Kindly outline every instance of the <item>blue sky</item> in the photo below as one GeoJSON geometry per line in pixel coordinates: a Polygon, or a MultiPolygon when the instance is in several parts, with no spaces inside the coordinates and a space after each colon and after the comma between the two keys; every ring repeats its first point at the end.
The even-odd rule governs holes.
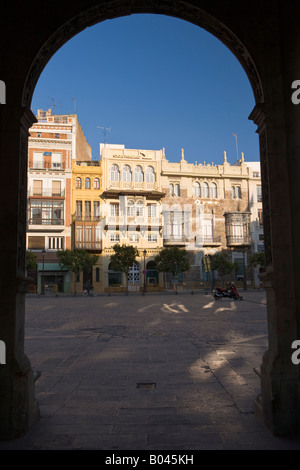
{"type": "Polygon", "coordinates": [[[233,134],[237,134],[238,153],[244,152],[246,161],[259,161],[259,147],[256,126],[248,118],[255,104],[253,92],[245,72],[235,57],[218,39],[199,27],[179,19],[158,15],[134,15],[106,21],[85,30],[66,43],[52,58],[45,68],[37,84],[30,109],[36,114],[38,108],[47,109],[52,107],[57,114],[76,113],[89,143],[92,147],[93,160],[99,159],[99,143],[104,141],[104,132],[99,127],[112,128],[107,134],[107,143],[124,144],[126,148],[155,149],[165,148],[166,158],[170,161],[179,161],[183,147],[186,160],[191,162],[219,164],[223,162],[223,151],[227,152],[228,161],[232,163],[237,160],[236,139],[233,134]]]}

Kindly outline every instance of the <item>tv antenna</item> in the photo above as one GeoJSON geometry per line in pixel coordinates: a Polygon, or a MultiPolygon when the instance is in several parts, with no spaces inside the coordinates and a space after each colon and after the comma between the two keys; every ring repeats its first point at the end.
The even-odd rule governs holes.
{"type": "Polygon", "coordinates": [[[106,145],[106,139],[107,131],[111,131],[111,128],[109,128],[101,126],[97,126],[97,128],[103,129],[104,137],[104,145],[106,145]]]}
{"type": "Polygon", "coordinates": [[[52,102],[52,114],[54,110],[54,109],[56,106],[54,99],[54,98],[49,97],[49,98],[52,102]]]}

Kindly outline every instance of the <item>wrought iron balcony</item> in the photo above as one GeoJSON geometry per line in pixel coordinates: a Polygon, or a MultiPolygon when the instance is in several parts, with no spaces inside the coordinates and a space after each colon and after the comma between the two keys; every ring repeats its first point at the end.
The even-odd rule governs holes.
{"type": "Polygon", "coordinates": [[[54,189],[41,189],[41,190],[30,187],[28,190],[28,196],[31,197],[52,197],[56,198],[58,197],[60,198],[65,197],[65,189],[58,190],[54,189]]]}

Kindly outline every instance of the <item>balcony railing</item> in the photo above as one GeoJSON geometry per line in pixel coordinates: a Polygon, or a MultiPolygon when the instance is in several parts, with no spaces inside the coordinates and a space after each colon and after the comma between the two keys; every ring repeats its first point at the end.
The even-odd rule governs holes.
{"type": "Polygon", "coordinates": [[[227,242],[227,246],[240,246],[251,245],[251,237],[250,235],[246,235],[244,236],[227,236],[226,238],[227,242]]]}
{"type": "Polygon", "coordinates": [[[51,162],[47,161],[33,161],[29,162],[29,169],[42,169],[61,170],[65,170],[66,168],[66,166],[64,162],[60,163],[51,162]]]}
{"type": "Polygon", "coordinates": [[[75,249],[82,249],[92,251],[97,251],[102,249],[102,242],[100,241],[90,242],[92,241],[79,241],[75,240],[75,249]]]}
{"type": "Polygon", "coordinates": [[[201,246],[201,245],[205,246],[212,245],[219,245],[223,242],[222,241],[220,236],[218,237],[211,235],[199,235],[195,237],[195,241],[197,245],[201,246]]]}
{"type": "Polygon", "coordinates": [[[64,219],[60,219],[54,218],[56,219],[52,219],[46,218],[48,219],[35,217],[29,219],[29,225],[52,225],[50,226],[57,225],[64,225],[64,219]]]}
{"type": "Polygon", "coordinates": [[[28,190],[28,196],[31,197],[65,197],[65,189],[58,190],[54,189],[40,189],[42,190],[31,188],[31,186],[28,190]]]}
{"type": "Polygon", "coordinates": [[[94,216],[84,215],[86,216],[80,215],[75,215],[73,220],[81,222],[96,222],[101,220],[103,218],[100,216],[94,216]]]}
{"type": "Polygon", "coordinates": [[[144,182],[128,181],[130,182],[124,181],[110,181],[110,189],[140,190],[155,191],[153,190],[157,189],[157,184],[154,182],[144,182]]]}

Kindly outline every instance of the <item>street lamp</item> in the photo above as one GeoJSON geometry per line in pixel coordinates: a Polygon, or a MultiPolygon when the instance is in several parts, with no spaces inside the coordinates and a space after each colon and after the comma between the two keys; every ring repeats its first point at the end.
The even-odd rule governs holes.
{"type": "Polygon", "coordinates": [[[143,272],[144,276],[144,286],[143,295],[145,295],[146,291],[146,272],[147,274],[145,262],[146,252],[147,254],[146,248],[144,251],[143,249],[144,263],[144,268],[143,272]]]}
{"type": "Polygon", "coordinates": [[[46,252],[44,248],[42,251],[43,262],[42,277],[42,287],[41,294],[44,295],[45,295],[45,288],[44,271],[44,261],[46,252]]]}

